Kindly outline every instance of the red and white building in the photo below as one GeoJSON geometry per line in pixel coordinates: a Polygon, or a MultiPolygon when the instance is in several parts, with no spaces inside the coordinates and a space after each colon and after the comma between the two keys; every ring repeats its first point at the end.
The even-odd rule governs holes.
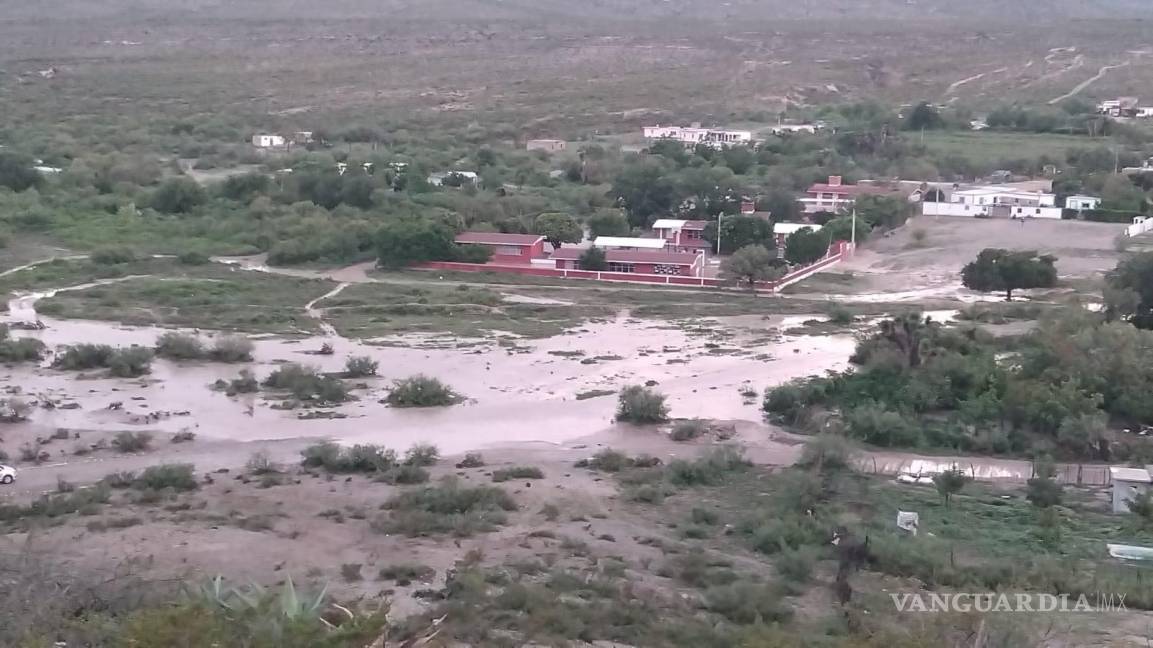
{"type": "MultiPolygon", "coordinates": [[[[704,255],[700,253],[647,250],[604,249],[607,264],[605,272],[630,273],[651,275],[700,277],[704,266],[704,255]]],[[[581,270],[580,258],[588,249],[572,247],[555,250],[551,257],[555,262],[557,269],[581,270]]]]}
{"type": "Polygon", "coordinates": [[[710,243],[704,239],[703,232],[708,223],[708,221],[672,219],[659,219],[653,223],[652,228],[658,237],[665,241],[666,248],[673,251],[692,252],[709,249],[710,243]]]}
{"type": "Polygon", "coordinates": [[[457,244],[477,245],[489,248],[492,252],[491,263],[530,264],[535,259],[544,257],[544,237],[536,234],[520,234],[473,232],[464,232],[456,236],[455,240],[457,244]]]}
{"type": "Polygon", "coordinates": [[[874,185],[849,185],[843,184],[841,176],[829,176],[827,183],[816,183],[807,190],[807,197],[798,200],[804,207],[805,213],[827,212],[836,213],[853,204],[860,195],[878,195],[892,193],[888,188],[874,185]]]}

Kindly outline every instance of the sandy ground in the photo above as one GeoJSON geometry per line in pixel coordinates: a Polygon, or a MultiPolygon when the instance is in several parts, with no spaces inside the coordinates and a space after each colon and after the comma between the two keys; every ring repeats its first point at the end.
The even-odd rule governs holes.
{"type": "Polygon", "coordinates": [[[946,297],[964,301],[1000,298],[968,291],[960,285],[960,270],[982,250],[989,247],[1036,251],[1058,257],[1057,265],[1060,276],[1066,279],[1093,277],[1113,268],[1121,255],[1114,249],[1114,240],[1124,229],[1123,225],[1088,222],[1030,220],[1025,221],[919,216],[888,236],[868,242],[851,260],[837,267],[836,272],[852,272],[855,280],[849,292],[857,295],[846,299],[858,300],[868,297],[868,293],[877,293],[877,301],[911,301],[946,297]],[[919,243],[913,239],[913,231],[925,231],[925,239],[919,243]]]}

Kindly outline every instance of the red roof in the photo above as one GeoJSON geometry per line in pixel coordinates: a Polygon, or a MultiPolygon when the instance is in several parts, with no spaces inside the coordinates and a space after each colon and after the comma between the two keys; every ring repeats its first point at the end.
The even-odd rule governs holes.
{"type": "Polygon", "coordinates": [[[703,231],[707,225],[708,225],[709,221],[696,220],[690,220],[685,222],[684,227],[683,225],[682,230],[699,230],[703,231]]]}
{"type": "Polygon", "coordinates": [[[815,183],[806,192],[812,194],[825,193],[829,193],[841,195],[876,194],[888,193],[890,190],[883,187],[867,185],[832,185],[825,183],[815,183]]]}
{"type": "MultiPolygon", "coordinates": [[[[630,250],[608,249],[605,252],[606,261],[624,263],[647,263],[690,266],[696,263],[700,255],[696,253],[688,253],[646,250],[630,250]]],[[[554,251],[551,258],[561,260],[577,260],[586,252],[587,248],[574,248],[562,248],[554,251]]]]}
{"type": "Polygon", "coordinates": [[[544,236],[533,234],[521,234],[474,232],[464,232],[456,236],[455,243],[462,244],[499,245],[524,246],[531,246],[543,240],[544,236]]]}

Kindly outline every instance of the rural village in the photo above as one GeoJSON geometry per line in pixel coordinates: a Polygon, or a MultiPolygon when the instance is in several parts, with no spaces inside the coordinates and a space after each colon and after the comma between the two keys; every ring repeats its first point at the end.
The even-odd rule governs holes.
{"type": "Polygon", "coordinates": [[[65,3],[55,9],[0,3],[0,226],[0,648],[398,648],[402,647],[821,648],[1148,646],[1153,639],[1153,111],[1140,96],[1153,82],[1153,13],[1138,2],[1042,0],[1036,8],[950,1],[796,4],[618,0],[578,7],[438,0],[372,6],[353,0],[315,8],[250,0],[224,4],[65,3]]]}

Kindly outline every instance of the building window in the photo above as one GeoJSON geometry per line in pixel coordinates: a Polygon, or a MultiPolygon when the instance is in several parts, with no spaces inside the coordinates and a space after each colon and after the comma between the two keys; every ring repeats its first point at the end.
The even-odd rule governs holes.
{"type": "Polygon", "coordinates": [[[685,232],[686,239],[690,240],[700,240],[702,232],[698,230],[689,230],[685,232]]]}
{"type": "Polygon", "coordinates": [[[653,267],[654,274],[663,275],[678,275],[682,274],[682,266],[665,264],[658,264],[653,267]]]}
{"type": "Polygon", "coordinates": [[[518,256],[522,255],[522,248],[518,246],[506,246],[497,246],[494,252],[495,255],[518,256]]]}
{"type": "Polygon", "coordinates": [[[1039,215],[1040,214],[1042,213],[1042,210],[1039,208],[1038,207],[1035,211],[1035,213],[1039,215]]]}
{"type": "Polygon", "coordinates": [[[630,273],[635,272],[634,265],[630,263],[612,262],[607,263],[607,271],[611,272],[630,273]]]}

